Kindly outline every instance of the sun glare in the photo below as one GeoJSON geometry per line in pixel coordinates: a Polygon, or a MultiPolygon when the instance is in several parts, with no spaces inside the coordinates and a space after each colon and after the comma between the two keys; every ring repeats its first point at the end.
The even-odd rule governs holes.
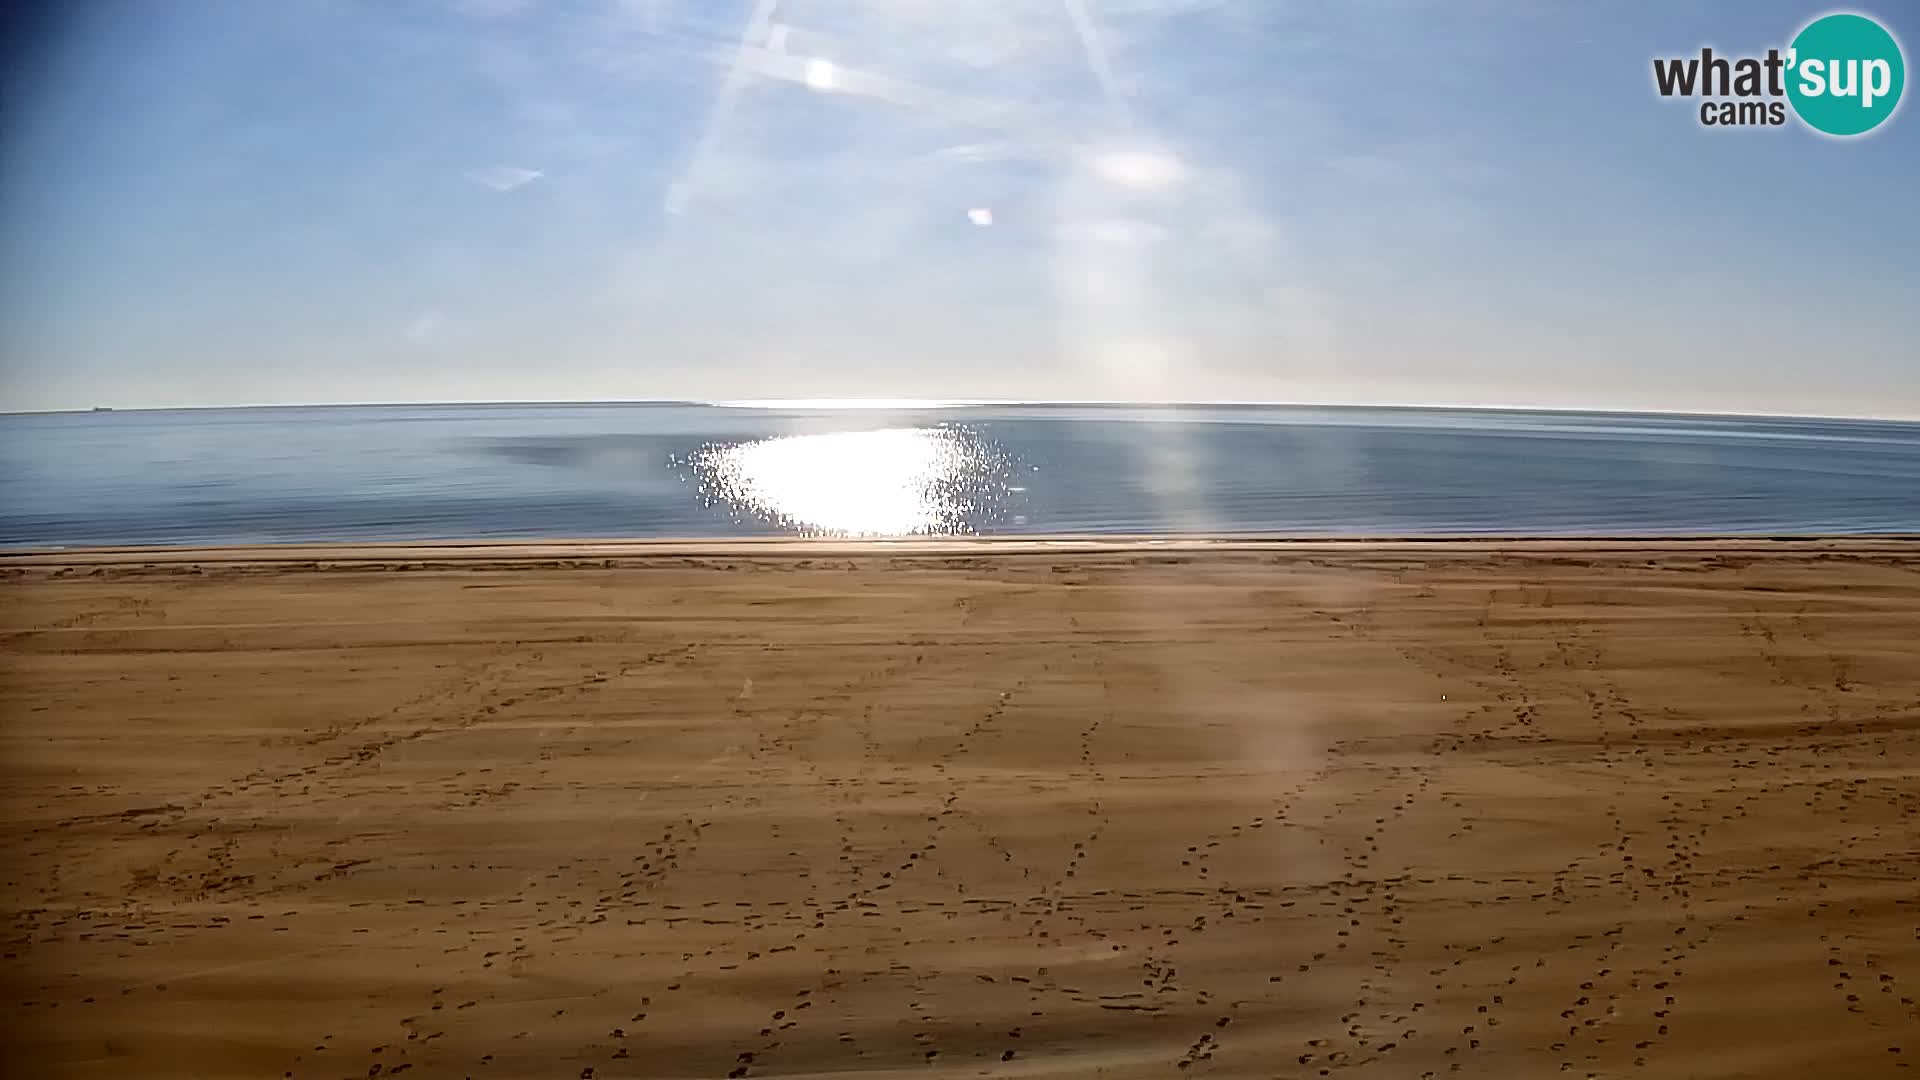
{"type": "Polygon", "coordinates": [[[791,411],[796,410],[891,410],[900,411],[941,409],[990,404],[984,401],[928,399],[755,399],[717,402],[718,407],[766,409],[791,411]]]}
{"type": "Polygon", "coordinates": [[[706,500],[755,515],[807,534],[870,537],[973,532],[969,516],[988,507],[995,492],[1005,487],[994,457],[965,433],[947,428],[903,428],[779,437],[710,449],[693,461],[706,500]]]}

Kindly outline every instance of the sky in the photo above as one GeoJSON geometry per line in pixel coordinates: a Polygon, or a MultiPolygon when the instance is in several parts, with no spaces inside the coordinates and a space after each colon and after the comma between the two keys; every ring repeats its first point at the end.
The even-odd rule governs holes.
{"type": "MultiPolygon", "coordinates": [[[[1910,103],[1871,136],[1835,141],[1798,126],[1710,131],[1692,103],[1656,97],[1652,58],[1781,47],[1827,4],[1537,0],[122,0],[61,6],[8,56],[0,138],[0,410],[353,402],[840,399],[1337,402],[1920,417],[1920,117],[1910,103]]],[[[1881,19],[1915,58],[1920,5],[1888,0],[1857,10],[1881,19]]]]}

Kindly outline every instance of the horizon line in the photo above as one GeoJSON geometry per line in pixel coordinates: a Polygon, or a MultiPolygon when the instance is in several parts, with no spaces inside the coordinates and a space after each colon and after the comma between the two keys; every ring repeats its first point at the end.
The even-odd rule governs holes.
{"type": "Polygon", "coordinates": [[[130,413],[304,409],[629,406],[755,409],[770,411],[927,411],[968,408],[1065,407],[1100,408],[1247,408],[1540,413],[1918,423],[1920,413],[1903,415],[1777,413],[1722,410],[1585,407],[1557,405],[1248,400],[1207,400],[1165,401],[1098,399],[995,399],[803,398],[773,399],[606,399],[482,399],[427,401],[280,402],[213,405],[96,406],[46,409],[0,410],[0,417],[130,413]]]}

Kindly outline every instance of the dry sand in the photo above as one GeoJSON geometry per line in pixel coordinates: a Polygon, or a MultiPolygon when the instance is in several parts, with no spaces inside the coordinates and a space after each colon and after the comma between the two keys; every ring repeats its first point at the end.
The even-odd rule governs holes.
{"type": "Polygon", "coordinates": [[[126,1077],[1322,1076],[1903,1077],[1920,1053],[1920,544],[1758,543],[899,547],[630,545],[197,552],[5,559],[1,708],[7,1060],[20,1075],[126,1077]]]}

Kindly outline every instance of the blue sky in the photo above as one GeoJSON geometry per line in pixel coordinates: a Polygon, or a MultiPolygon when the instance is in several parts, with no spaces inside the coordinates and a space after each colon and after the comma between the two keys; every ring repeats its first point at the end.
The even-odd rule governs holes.
{"type": "MultiPolygon", "coordinates": [[[[1649,60],[1697,51],[1763,52],[1827,5],[1510,0],[549,0],[129,0],[79,6],[21,67],[0,156],[0,408],[457,400],[897,398],[1312,401],[1669,409],[1920,417],[1920,119],[1909,104],[1875,135],[1842,143],[1799,128],[1705,131],[1690,104],[1653,95],[1649,60]]],[[[1857,9],[1880,18],[1914,53],[1920,10],[1891,2],[1857,9]]]]}

